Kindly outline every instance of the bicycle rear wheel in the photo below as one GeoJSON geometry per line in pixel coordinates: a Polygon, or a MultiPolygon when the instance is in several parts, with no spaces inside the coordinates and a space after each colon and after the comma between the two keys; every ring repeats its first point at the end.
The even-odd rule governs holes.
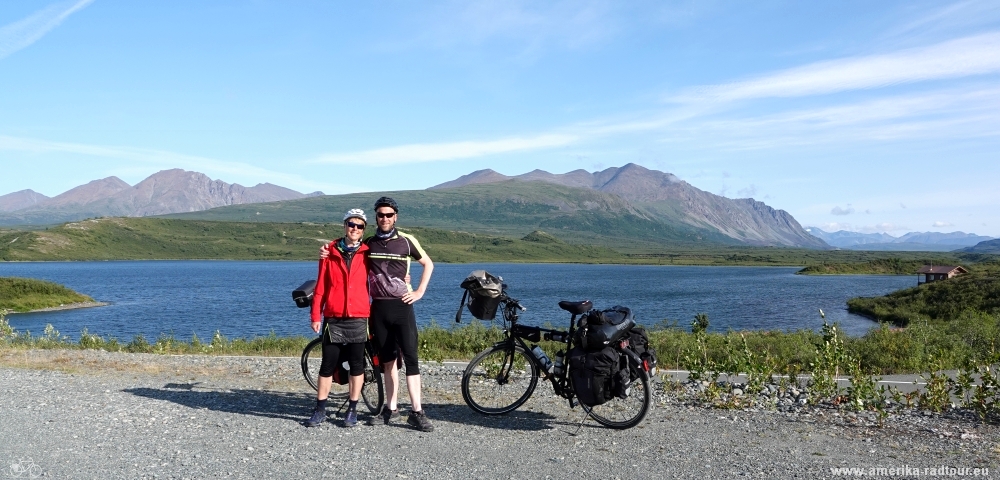
{"type": "Polygon", "coordinates": [[[603,404],[594,406],[581,405],[586,412],[599,423],[605,426],[616,429],[628,429],[640,423],[648,412],[651,401],[651,393],[647,371],[630,364],[629,367],[634,379],[626,390],[626,398],[615,397],[603,404]]]}
{"type": "MultiPolygon", "coordinates": [[[[384,387],[381,369],[374,366],[371,357],[372,348],[370,343],[366,343],[364,382],[361,393],[361,399],[372,414],[378,413],[384,403],[384,387]]],[[[313,390],[318,390],[318,377],[322,359],[322,338],[316,338],[307,345],[303,351],[301,358],[301,368],[304,377],[313,390]]],[[[345,400],[349,397],[348,385],[332,384],[329,398],[345,400]]]]}
{"type": "Polygon", "coordinates": [[[480,353],[470,362],[463,375],[461,387],[464,400],[476,412],[488,415],[504,414],[514,410],[523,404],[530,396],[537,385],[539,373],[528,353],[519,346],[499,345],[480,353]]]}

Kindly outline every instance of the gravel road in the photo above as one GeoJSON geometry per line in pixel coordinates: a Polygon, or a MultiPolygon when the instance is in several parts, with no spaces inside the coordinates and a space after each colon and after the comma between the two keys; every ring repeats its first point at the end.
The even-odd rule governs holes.
{"type": "Polygon", "coordinates": [[[869,418],[816,408],[795,412],[723,410],[692,406],[657,388],[655,407],[640,426],[623,432],[604,428],[589,419],[578,429],[583,412],[571,409],[543,383],[522,410],[500,417],[477,416],[463,403],[459,389],[460,372],[455,366],[424,365],[425,407],[437,430],[426,434],[401,423],[389,426],[340,428],[334,420],[316,429],[301,426],[314,405],[314,394],[301,378],[296,359],[127,354],[92,351],[1,351],[0,357],[0,476],[29,478],[32,473],[47,477],[114,478],[292,477],[425,478],[834,478],[831,467],[888,468],[988,468],[991,476],[1000,476],[1000,430],[961,415],[916,413],[891,417],[884,428],[876,428],[869,418]]]}

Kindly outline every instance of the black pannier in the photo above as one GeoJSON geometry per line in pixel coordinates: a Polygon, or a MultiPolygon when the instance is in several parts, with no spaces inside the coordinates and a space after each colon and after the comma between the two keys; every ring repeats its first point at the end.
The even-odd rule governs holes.
{"type": "Polygon", "coordinates": [[[459,286],[465,290],[458,312],[456,314],[456,323],[461,320],[463,306],[467,306],[472,315],[481,320],[491,320],[495,318],[503,290],[502,278],[493,275],[483,270],[475,270],[459,286]]]}
{"type": "Polygon", "coordinates": [[[635,325],[629,333],[629,348],[638,355],[643,365],[639,366],[648,372],[653,370],[657,365],[658,361],[655,350],[649,343],[647,332],[642,326],[635,325]]]}
{"type": "Polygon", "coordinates": [[[316,285],[316,280],[308,280],[292,292],[292,297],[298,308],[303,308],[311,306],[314,294],[314,290],[316,285]]]}
{"type": "Polygon", "coordinates": [[[625,390],[615,385],[623,385],[620,380],[615,378],[620,370],[621,356],[613,347],[606,347],[596,351],[588,352],[577,346],[568,353],[570,376],[574,392],[580,403],[589,406],[596,406],[605,403],[616,395],[622,395],[617,390],[625,390]]]}
{"type": "Polygon", "coordinates": [[[629,308],[621,306],[615,306],[609,309],[601,311],[592,310],[578,321],[578,335],[577,344],[589,351],[599,350],[625,337],[635,324],[633,315],[629,308]]]}

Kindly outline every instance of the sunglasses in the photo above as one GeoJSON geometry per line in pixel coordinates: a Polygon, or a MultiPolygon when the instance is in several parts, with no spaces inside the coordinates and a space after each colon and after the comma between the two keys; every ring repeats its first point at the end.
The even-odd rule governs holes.
{"type": "Polygon", "coordinates": [[[379,219],[388,218],[392,218],[397,214],[394,212],[392,213],[376,213],[376,217],[379,219]]]}
{"type": "Polygon", "coordinates": [[[364,230],[366,225],[362,223],[360,224],[348,221],[345,225],[349,228],[364,230]]]}

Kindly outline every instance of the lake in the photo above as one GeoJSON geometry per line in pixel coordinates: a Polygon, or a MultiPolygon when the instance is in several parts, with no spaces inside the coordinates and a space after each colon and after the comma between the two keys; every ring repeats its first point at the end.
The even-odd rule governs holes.
{"type": "MultiPolygon", "coordinates": [[[[845,301],[852,297],[881,295],[917,284],[913,276],[796,276],[797,267],[735,267],[544,264],[436,264],[428,294],[414,305],[419,324],[426,325],[432,321],[447,328],[452,325],[462,292],[458,285],[474,269],[484,269],[505,279],[509,293],[529,309],[521,315],[523,323],[567,327],[569,316],[556,305],[559,300],[591,300],[598,309],[620,304],[632,308],[639,324],[654,325],[668,319],[686,328],[696,313],[708,313],[711,331],[819,329],[823,322],[817,311],[822,308],[830,321],[838,321],[849,335],[862,335],[876,323],[847,312],[845,301]]],[[[112,305],[104,307],[54,312],[9,315],[9,323],[18,330],[40,334],[47,323],[75,340],[84,327],[91,333],[127,340],[140,333],[151,341],[161,334],[172,334],[185,341],[195,334],[205,341],[217,330],[227,337],[248,337],[273,332],[279,335],[311,335],[308,310],[295,308],[290,291],[317,274],[316,262],[210,261],[127,261],[119,262],[44,262],[0,263],[0,276],[30,277],[53,281],[112,305]]],[[[413,277],[416,284],[421,268],[415,264],[413,277]]],[[[473,320],[467,309],[463,316],[465,322],[473,320]]]]}

